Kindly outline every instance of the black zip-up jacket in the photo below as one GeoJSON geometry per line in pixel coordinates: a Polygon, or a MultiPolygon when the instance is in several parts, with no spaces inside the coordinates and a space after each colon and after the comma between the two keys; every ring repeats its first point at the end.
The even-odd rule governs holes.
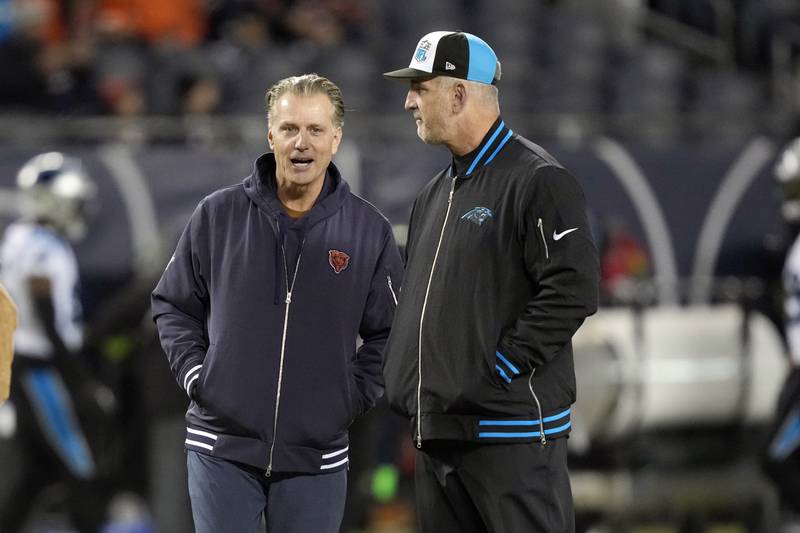
{"type": "Polygon", "coordinates": [[[586,317],[597,310],[599,265],[586,214],[584,195],[578,183],[558,162],[538,146],[511,131],[498,118],[467,165],[454,176],[453,165],[436,176],[417,196],[410,222],[404,284],[385,355],[384,370],[387,397],[394,410],[411,419],[417,446],[430,439],[450,439],[483,442],[527,442],[565,436],[571,428],[570,411],[576,397],[571,339],[586,317]]]}
{"type": "Polygon", "coordinates": [[[348,458],[348,425],[369,408],[383,392],[382,355],[393,315],[403,265],[388,220],[372,205],[352,194],[332,163],[328,168],[325,191],[308,214],[296,222],[304,225],[293,265],[284,246],[288,221],[274,191],[275,158],[271,153],[257,159],[253,173],[241,184],[222,189],[206,197],[195,210],[177,245],[176,251],[152,295],[152,312],[173,373],[192,400],[187,415],[185,448],[262,468],[267,471],[322,473],[346,469],[348,458]],[[359,334],[364,343],[356,349],[359,334]]]}

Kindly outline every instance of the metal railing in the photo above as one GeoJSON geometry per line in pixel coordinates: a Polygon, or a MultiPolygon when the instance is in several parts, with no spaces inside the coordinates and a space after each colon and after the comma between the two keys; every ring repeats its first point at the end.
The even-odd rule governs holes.
{"type": "MultiPolygon", "coordinates": [[[[262,115],[228,115],[197,117],[149,116],[122,118],[107,116],[58,117],[37,114],[0,114],[0,144],[20,146],[120,142],[130,145],[169,143],[221,147],[261,146],[265,144],[266,120],[262,115]]],[[[718,123],[730,124],[731,116],[705,110],[677,115],[671,112],[651,110],[645,114],[634,112],[602,113],[549,113],[529,111],[504,111],[503,116],[527,137],[538,139],[556,139],[571,143],[602,136],[660,144],[696,140],[724,142],[731,140],[731,131],[713,126],[718,123]]],[[[416,138],[413,126],[407,113],[396,111],[385,113],[364,113],[348,115],[345,131],[348,138],[367,144],[378,141],[412,140],[416,138]]],[[[785,109],[766,107],[755,117],[740,116],[746,137],[757,134],[781,137],[788,124],[785,109]]]]}

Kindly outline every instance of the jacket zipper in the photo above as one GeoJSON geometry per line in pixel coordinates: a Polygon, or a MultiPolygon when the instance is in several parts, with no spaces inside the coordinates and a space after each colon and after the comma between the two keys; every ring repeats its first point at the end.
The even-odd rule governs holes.
{"type": "Polygon", "coordinates": [[[539,415],[540,439],[541,445],[544,446],[547,444],[544,427],[543,414],[540,402],[536,394],[535,394],[532,382],[535,373],[535,369],[533,369],[529,378],[528,383],[529,389],[535,402],[536,403],[539,415]]]}
{"type": "Polygon", "coordinates": [[[277,438],[277,430],[283,372],[289,313],[293,289],[299,268],[305,238],[301,243],[292,279],[290,285],[288,275],[288,267],[286,259],[285,247],[281,245],[285,273],[286,279],[287,293],[285,301],[286,307],[283,327],[279,365],[279,371],[276,398],[273,428],[273,436],[269,454],[269,461],[265,476],[270,478],[272,470],[274,449],[277,438]]]}
{"type": "Polygon", "coordinates": [[[393,288],[391,277],[388,273],[387,276],[388,287],[394,302],[395,307],[397,306],[398,302],[396,294],[393,288]]]}
{"type": "Polygon", "coordinates": [[[546,258],[547,259],[549,260],[549,252],[544,232],[543,227],[543,222],[541,218],[538,218],[538,226],[542,240],[544,245],[546,258]]]}
{"type": "Polygon", "coordinates": [[[421,421],[421,394],[422,372],[422,338],[424,317],[433,276],[449,215],[451,209],[455,186],[458,176],[453,176],[451,187],[449,194],[447,208],[439,239],[433,260],[421,312],[419,329],[418,350],[418,375],[417,400],[417,427],[416,444],[417,448],[422,448],[421,421]]]}

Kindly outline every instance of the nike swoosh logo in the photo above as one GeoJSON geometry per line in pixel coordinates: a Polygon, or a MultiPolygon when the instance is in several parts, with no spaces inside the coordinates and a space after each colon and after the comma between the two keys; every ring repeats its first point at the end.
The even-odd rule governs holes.
{"type": "Polygon", "coordinates": [[[578,229],[576,226],[575,228],[571,228],[560,233],[558,233],[554,230],[553,234],[553,238],[556,242],[562,238],[566,235],[578,229]]]}

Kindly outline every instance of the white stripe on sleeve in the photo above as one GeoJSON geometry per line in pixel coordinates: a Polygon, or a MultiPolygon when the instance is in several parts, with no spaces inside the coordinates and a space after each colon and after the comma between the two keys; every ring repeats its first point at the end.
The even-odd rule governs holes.
{"type": "Polygon", "coordinates": [[[344,448],[336,451],[325,454],[322,455],[322,459],[328,459],[342,454],[343,453],[347,452],[349,449],[349,445],[344,448]]]}
{"type": "Polygon", "coordinates": [[[197,371],[199,376],[199,369],[203,368],[202,367],[202,364],[194,366],[190,369],[187,372],[184,377],[184,389],[188,392],[189,389],[188,386],[190,382],[190,378],[192,374],[196,371],[197,371]]]}
{"type": "Polygon", "coordinates": [[[190,428],[187,427],[187,431],[190,433],[202,436],[209,438],[213,440],[217,440],[217,435],[204,431],[194,429],[190,428]]]}
{"type": "Polygon", "coordinates": [[[335,463],[323,465],[319,468],[322,470],[334,468],[348,462],[348,457],[345,457],[345,458],[335,463]]]}
{"type": "Polygon", "coordinates": [[[185,444],[187,444],[207,449],[213,451],[213,446],[212,446],[208,444],[193,440],[189,439],[185,439],[185,444]]]}

